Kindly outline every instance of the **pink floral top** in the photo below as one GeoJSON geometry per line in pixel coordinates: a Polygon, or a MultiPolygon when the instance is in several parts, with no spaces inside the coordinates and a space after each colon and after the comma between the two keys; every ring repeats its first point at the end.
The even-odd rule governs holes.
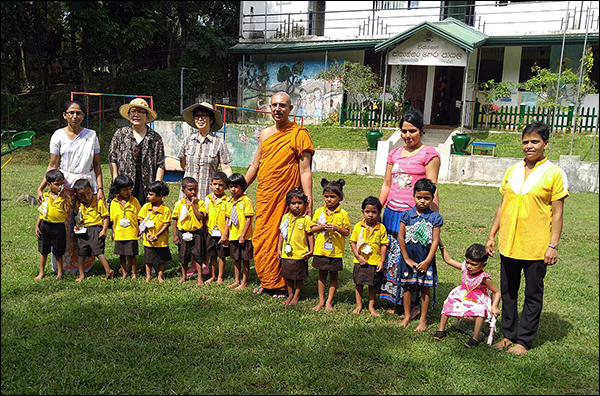
{"type": "Polygon", "coordinates": [[[455,317],[478,317],[489,318],[492,316],[491,311],[491,300],[487,285],[484,283],[486,279],[490,278],[490,274],[483,271],[474,276],[470,275],[466,267],[466,262],[462,262],[462,269],[461,285],[452,290],[445,301],[442,311],[443,315],[455,317]]]}
{"type": "Polygon", "coordinates": [[[392,177],[391,186],[386,203],[386,207],[396,211],[404,211],[411,208],[415,205],[413,197],[413,188],[416,181],[426,177],[425,166],[434,158],[440,156],[436,149],[431,146],[423,146],[415,155],[407,157],[402,155],[404,147],[393,149],[388,156],[387,163],[393,165],[391,175],[392,177]]]}

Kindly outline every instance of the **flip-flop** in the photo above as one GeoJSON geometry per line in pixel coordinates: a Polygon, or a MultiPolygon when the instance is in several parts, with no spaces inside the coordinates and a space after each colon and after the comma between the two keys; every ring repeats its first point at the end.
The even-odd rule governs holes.
{"type": "Polygon", "coordinates": [[[263,294],[265,289],[263,288],[265,287],[259,286],[255,288],[254,287],[253,292],[254,294],[261,295],[263,294]]]}

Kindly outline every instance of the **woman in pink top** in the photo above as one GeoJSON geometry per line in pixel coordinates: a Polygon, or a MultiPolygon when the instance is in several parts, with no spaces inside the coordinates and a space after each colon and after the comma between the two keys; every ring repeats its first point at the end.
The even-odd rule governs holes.
{"type": "MultiPolygon", "coordinates": [[[[396,312],[402,312],[402,303],[403,294],[402,289],[399,285],[399,276],[398,272],[401,254],[397,240],[401,213],[414,207],[413,188],[415,182],[422,178],[428,178],[437,184],[440,162],[439,153],[431,146],[426,146],[420,141],[423,134],[423,114],[418,110],[412,108],[403,115],[400,123],[401,127],[401,137],[406,145],[392,150],[388,157],[386,171],[383,184],[380,191],[379,199],[385,208],[382,221],[388,232],[390,243],[388,250],[381,287],[380,297],[393,302],[396,306],[396,312]]],[[[434,212],[439,210],[439,198],[437,188],[431,208],[434,212]]],[[[420,301],[419,293],[413,293],[413,301],[420,301]]],[[[418,310],[413,310],[412,315],[418,314],[418,310]]]]}

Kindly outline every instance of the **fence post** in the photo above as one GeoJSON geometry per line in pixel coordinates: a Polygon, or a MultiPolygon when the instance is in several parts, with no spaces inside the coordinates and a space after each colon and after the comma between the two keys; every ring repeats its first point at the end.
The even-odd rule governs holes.
{"type": "Polygon", "coordinates": [[[478,101],[476,99],[474,109],[473,125],[473,129],[474,129],[478,126],[479,122],[479,117],[480,105],[478,101]]]}

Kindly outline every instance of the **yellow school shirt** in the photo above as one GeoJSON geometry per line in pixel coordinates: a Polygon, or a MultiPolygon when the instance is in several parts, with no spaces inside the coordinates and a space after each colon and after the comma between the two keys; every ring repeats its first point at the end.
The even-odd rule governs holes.
{"type": "MultiPolygon", "coordinates": [[[[177,228],[182,231],[194,231],[198,230],[202,228],[204,224],[204,220],[198,220],[194,212],[192,207],[187,204],[185,197],[177,202],[174,208],[172,216],[173,219],[177,220],[177,228]],[[179,220],[179,218],[183,205],[186,207],[188,214],[183,220],[179,220]]],[[[198,200],[196,207],[199,212],[206,216],[207,212],[205,204],[203,200],[198,200]]]]}
{"type": "Polygon", "coordinates": [[[115,241],[138,240],[138,214],[141,209],[138,199],[132,196],[131,195],[124,207],[120,202],[119,198],[114,198],[110,205],[110,218],[113,223],[113,235],[115,241]],[[121,227],[120,220],[124,218],[127,219],[130,223],[128,227],[121,227]]]}
{"type": "Polygon", "coordinates": [[[138,219],[141,221],[148,217],[146,221],[150,220],[154,222],[153,227],[148,227],[146,232],[144,232],[143,245],[149,247],[168,247],[169,239],[169,231],[168,229],[159,236],[157,240],[151,243],[147,239],[147,233],[156,234],[161,229],[164,224],[170,224],[171,220],[171,213],[168,207],[163,202],[156,212],[156,213],[152,211],[152,204],[148,201],[141,209],[138,215],[138,219]]]}
{"type": "Polygon", "coordinates": [[[109,214],[103,201],[94,196],[90,205],[86,208],[83,203],[79,203],[79,210],[82,216],[82,222],[85,227],[96,226],[103,226],[103,219],[109,217],[109,214]]]}
{"type": "MultiPolygon", "coordinates": [[[[242,231],[246,222],[246,216],[254,216],[254,212],[252,202],[248,196],[244,194],[237,200],[231,199],[228,209],[228,218],[231,219],[231,216],[234,206],[239,220],[237,227],[230,223],[229,228],[229,240],[234,241],[239,239],[242,231]]],[[[251,223],[245,236],[245,240],[250,240],[253,234],[252,225],[251,223]]]]}
{"type": "Polygon", "coordinates": [[[501,212],[498,242],[498,249],[503,256],[521,260],[543,260],[551,238],[552,202],[568,196],[568,183],[566,175],[562,169],[545,158],[536,164],[525,180],[525,164],[524,160],[510,167],[506,172],[499,191],[504,195],[501,212]]]}
{"type": "MultiPolygon", "coordinates": [[[[315,233],[315,243],[314,254],[334,258],[339,258],[343,257],[345,246],[345,237],[337,232],[324,231],[322,232],[315,233]],[[331,250],[325,249],[325,242],[328,241],[333,242],[333,249],[331,250]]],[[[331,215],[327,215],[327,206],[319,207],[313,216],[313,221],[314,225],[319,225],[319,219],[325,219],[329,223],[334,224],[342,228],[350,229],[350,221],[347,212],[338,205],[331,215]]]]}
{"type": "Polygon", "coordinates": [[[49,192],[43,193],[44,202],[48,205],[48,209],[46,217],[40,213],[39,218],[45,221],[52,223],[64,223],[67,219],[68,214],[65,210],[65,204],[70,204],[71,202],[70,196],[66,195],[65,199],[64,197],[59,196],[55,199],[52,198],[49,192]]]}
{"type": "Polygon", "coordinates": [[[281,257],[287,259],[293,259],[298,260],[304,258],[303,256],[309,251],[307,236],[310,234],[310,228],[314,225],[310,217],[303,215],[296,217],[289,213],[287,213],[283,216],[281,224],[288,222],[287,235],[284,237],[281,252],[281,257]],[[292,250],[289,254],[285,252],[285,246],[287,242],[292,246],[292,250]]]}
{"type": "Polygon", "coordinates": [[[219,198],[215,197],[213,193],[210,194],[205,197],[205,205],[207,209],[208,215],[207,225],[208,231],[209,236],[213,230],[217,227],[222,234],[225,230],[227,219],[227,214],[230,201],[229,197],[225,194],[219,198]]]}
{"type": "MultiPolygon", "coordinates": [[[[381,262],[381,246],[390,244],[389,243],[386,227],[382,223],[378,223],[371,229],[367,226],[365,220],[360,221],[362,222],[357,223],[354,227],[350,237],[350,241],[357,243],[357,250],[366,260],[369,265],[378,266],[381,262]],[[371,253],[366,253],[362,251],[365,245],[370,246],[371,253]]],[[[360,263],[356,257],[354,259],[354,263],[360,263]]]]}

